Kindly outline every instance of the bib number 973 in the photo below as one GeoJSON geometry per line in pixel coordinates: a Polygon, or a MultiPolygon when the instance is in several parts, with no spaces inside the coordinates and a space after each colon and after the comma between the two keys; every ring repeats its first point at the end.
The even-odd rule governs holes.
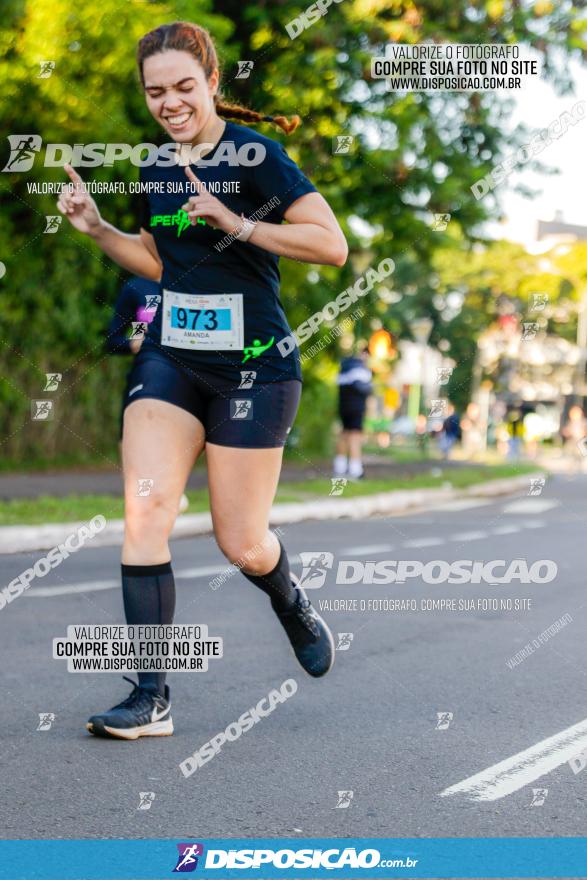
{"type": "Polygon", "coordinates": [[[239,293],[215,294],[201,294],[183,293],[164,289],[163,294],[162,329],[161,344],[171,347],[198,350],[202,349],[213,350],[242,350],[244,333],[243,308],[243,295],[239,293]]]}
{"type": "Polygon", "coordinates": [[[211,330],[215,330],[219,329],[218,314],[217,310],[209,309],[204,311],[196,309],[174,308],[172,311],[172,325],[182,329],[188,328],[194,330],[198,329],[211,330]]]}

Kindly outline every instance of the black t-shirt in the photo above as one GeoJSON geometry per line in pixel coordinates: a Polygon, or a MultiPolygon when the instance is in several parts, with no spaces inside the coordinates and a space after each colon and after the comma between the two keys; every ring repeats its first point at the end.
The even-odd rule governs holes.
{"type": "MultiPolygon", "coordinates": [[[[249,242],[234,241],[224,232],[202,222],[187,224],[181,209],[189,196],[196,193],[186,175],[184,166],[172,163],[163,166],[154,164],[141,167],[141,181],[163,183],[164,192],[142,195],[141,226],[153,235],[163,266],[161,290],[187,294],[212,295],[217,304],[219,294],[241,294],[243,330],[241,347],[222,350],[167,346],[168,334],[161,343],[162,324],[167,311],[167,327],[181,327],[181,333],[196,339],[225,326],[215,310],[177,308],[178,300],[168,296],[160,306],[142,348],[160,347],[175,359],[192,367],[208,367],[220,375],[235,378],[235,368],[242,370],[247,347],[256,353],[246,358],[246,369],[257,370],[257,380],[276,381],[301,377],[298,348],[283,358],[276,344],[291,332],[279,296],[280,275],[277,256],[249,242]]],[[[223,135],[215,148],[198,163],[190,166],[200,181],[234,213],[263,221],[280,224],[288,207],[301,196],[317,190],[289,157],[281,144],[247,127],[227,122],[223,135]]]]}

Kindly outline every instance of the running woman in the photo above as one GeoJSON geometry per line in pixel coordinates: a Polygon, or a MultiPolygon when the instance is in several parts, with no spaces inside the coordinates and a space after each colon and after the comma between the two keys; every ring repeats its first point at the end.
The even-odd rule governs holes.
{"type": "MultiPolygon", "coordinates": [[[[163,299],[134,363],[132,387],[139,386],[127,400],[124,419],[123,464],[125,487],[125,529],[121,570],[127,624],[169,624],[174,617],[175,589],[168,540],[188,474],[205,445],[212,521],[217,545],[232,564],[248,559],[241,570],[247,579],[266,593],[303,669],[316,678],[329,672],[334,660],[332,635],[290,572],[286,550],[269,527],[269,513],[277,487],[285,442],[295,418],[301,394],[299,352],[282,357],[276,343],[290,332],[279,296],[279,256],[310,263],[344,266],[349,248],[332,210],[279,143],[227,118],[246,123],[272,122],[289,134],[299,123],[299,118],[271,117],[224,101],[219,90],[220,78],[216,49],[207,31],[191,23],[177,22],[156,28],[139,41],[138,66],[148,109],[175,144],[164,156],[165,162],[142,167],[141,181],[158,185],[143,200],[140,234],[126,234],[105,222],[72,166],[64,166],[76,190],[61,194],[58,206],[78,231],[90,235],[103,251],[127,271],[161,283],[163,299]],[[154,481],[149,496],[137,497],[137,481],[147,476],[154,481]]],[[[86,725],[92,734],[126,739],[173,733],[169,688],[162,673],[144,673],[128,698],[104,713],[92,716],[86,725]]]]}

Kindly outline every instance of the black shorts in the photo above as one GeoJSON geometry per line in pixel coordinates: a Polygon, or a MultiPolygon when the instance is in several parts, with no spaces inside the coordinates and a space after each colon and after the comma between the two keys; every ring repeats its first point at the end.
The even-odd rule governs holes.
{"type": "MultiPolygon", "coordinates": [[[[171,403],[191,413],[204,425],[207,441],[214,444],[243,448],[270,448],[283,447],[295,419],[301,396],[302,383],[297,378],[267,383],[251,381],[251,377],[242,377],[237,370],[238,381],[218,377],[212,370],[185,366],[157,351],[150,350],[138,354],[128,376],[122,409],[139,399],[157,399],[171,403]]],[[[242,372],[247,372],[244,366],[242,372]]]]}
{"type": "Polygon", "coordinates": [[[362,431],[365,412],[365,407],[360,408],[339,408],[339,415],[344,430],[362,431]]]}

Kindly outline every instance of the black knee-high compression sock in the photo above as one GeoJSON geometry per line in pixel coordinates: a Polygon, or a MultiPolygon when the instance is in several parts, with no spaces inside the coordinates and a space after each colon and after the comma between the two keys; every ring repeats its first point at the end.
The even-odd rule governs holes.
{"type": "MultiPolygon", "coordinates": [[[[134,625],[147,624],[172,624],[175,608],[175,585],[171,562],[145,566],[121,564],[124,609],[127,623],[134,625]]],[[[165,694],[165,672],[138,672],[140,686],[165,694]]]]}
{"type": "Polygon", "coordinates": [[[295,603],[297,597],[297,593],[292,582],[288,558],[283,544],[279,541],[281,550],[279,559],[274,569],[266,574],[260,575],[253,575],[242,571],[243,575],[260,589],[270,596],[273,608],[277,611],[285,611],[295,603]]]}

